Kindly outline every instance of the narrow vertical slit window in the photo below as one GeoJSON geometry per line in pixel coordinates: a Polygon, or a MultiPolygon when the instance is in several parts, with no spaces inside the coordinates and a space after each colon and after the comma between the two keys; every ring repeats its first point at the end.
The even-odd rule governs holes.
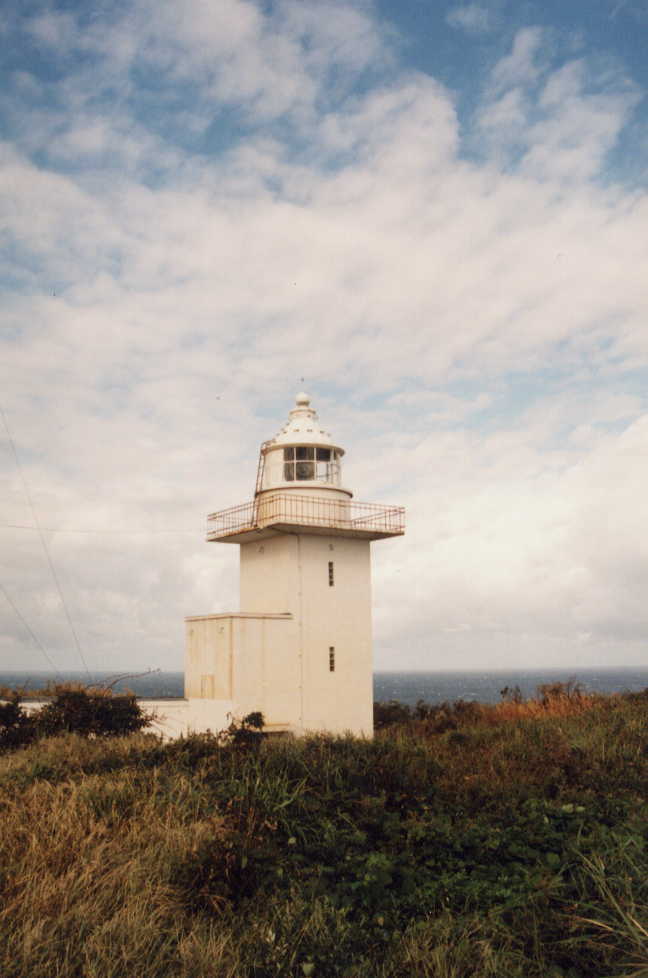
{"type": "Polygon", "coordinates": [[[329,560],[328,565],[328,582],[330,587],[334,586],[334,562],[329,560]]]}
{"type": "Polygon", "coordinates": [[[329,647],[329,671],[334,673],[335,669],[335,647],[329,647]]]}

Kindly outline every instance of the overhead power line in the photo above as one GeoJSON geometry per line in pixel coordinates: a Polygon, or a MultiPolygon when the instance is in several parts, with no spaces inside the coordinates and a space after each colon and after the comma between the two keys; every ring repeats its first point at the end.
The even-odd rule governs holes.
{"type": "Polygon", "coordinates": [[[54,582],[72,634],[79,657],[89,677],[90,673],[67,605],[64,597],[58,576],[54,567],[46,541],[30,494],[28,485],[24,475],[17,450],[13,440],[4,410],[0,408],[4,425],[15,462],[31,512],[33,521],[38,532],[41,542],[54,582]]]}
{"type": "Polygon", "coordinates": [[[127,529],[88,529],[58,528],[34,526],[7,523],[9,524],[0,524],[0,528],[8,528],[26,530],[37,532],[41,530],[45,532],[60,533],[85,534],[103,534],[110,535],[114,534],[131,535],[174,534],[195,534],[197,529],[143,529],[139,530],[127,529]]]}
{"type": "Polygon", "coordinates": [[[162,669],[158,668],[153,669],[149,668],[145,671],[136,673],[122,673],[112,677],[102,684],[103,688],[107,690],[112,689],[118,683],[130,679],[140,678],[151,675],[160,673],[162,669]]]}
{"type": "Polygon", "coordinates": [[[55,664],[43,645],[11,598],[4,586],[0,582],[0,588],[6,600],[30,636],[58,677],[61,678],[61,675],[55,664]]]}

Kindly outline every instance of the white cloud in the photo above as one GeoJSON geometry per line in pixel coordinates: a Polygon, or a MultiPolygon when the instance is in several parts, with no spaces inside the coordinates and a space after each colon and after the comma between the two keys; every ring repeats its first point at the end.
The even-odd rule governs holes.
{"type": "Polygon", "coordinates": [[[539,78],[544,66],[547,55],[546,47],[547,43],[547,35],[540,27],[528,27],[519,30],[515,36],[511,52],[497,63],[492,72],[492,82],[494,89],[498,90],[522,84],[527,85],[534,82],[539,78]]]}
{"type": "Polygon", "coordinates": [[[250,0],[221,0],[217,5],[205,0],[141,0],[119,17],[96,15],[88,25],[82,25],[69,14],[48,13],[28,21],[28,30],[43,44],[51,46],[61,56],[80,52],[93,58],[91,66],[72,68],[67,89],[61,89],[78,107],[103,89],[110,95],[132,96],[134,88],[131,71],[154,71],[157,105],[167,97],[169,113],[183,98],[181,85],[190,86],[201,112],[217,114],[226,106],[235,106],[253,120],[266,122],[291,113],[300,124],[310,117],[318,98],[336,101],[363,72],[384,70],[393,60],[380,25],[361,5],[351,5],[340,0],[321,2],[282,0],[265,11],[250,0]]]}
{"type": "Polygon", "coordinates": [[[463,5],[450,8],[446,16],[446,21],[450,26],[458,29],[462,29],[470,33],[483,33],[491,30],[493,26],[491,13],[488,9],[475,3],[463,5]]]}
{"type": "Polygon", "coordinates": [[[34,39],[42,45],[54,47],[60,50],[68,50],[73,46],[77,28],[75,20],[72,14],[53,11],[48,11],[29,20],[26,26],[34,39]]]}
{"type": "MultiPolygon", "coordinates": [[[[587,631],[590,661],[603,662],[616,641],[617,656],[622,644],[627,661],[644,662],[647,619],[643,598],[648,570],[648,551],[636,539],[636,525],[647,526],[648,511],[637,495],[648,474],[645,434],[648,414],[618,435],[603,436],[595,447],[556,470],[547,455],[530,446],[528,428],[507,439],[498,434],[478,446],[474,438],[457,453],[457,436],[447,436],[438,447],[435,462],[444,475],[425,491],[415,489],[406,501],[417,516],[407,542],[409,575],[393,574],[394,566],[381,567],[376,589],[382,604],[398,605],[403,619],[411,622],[407,645],[415,648],[418,662],[425,649],[447,648],[445,634],[470,629],[471,640],[455,664],[479,666],[480,654],[474,653],[497,622],[499,633],[511,637],[518,655],[522,655],[522,635],[544,636],[547,642],[539,660],[557,665],[580,661],[582,654],[574,648],[587,631]],[[497,460],[486,466],[482,454],[497,460]]],[[[399,622],[389,618],[382,621],[388,647],[399,647],[399,622]]],[[[500,664],[513,664],[516,658],[500,643],[500,664]]]]}
{"type": "Polygon", "coordinates": [[[547,60],[538,56],[544,36],[539,29],[524,29],[515,36],[512,53],[495,64],[490,84],[476,117],[479,143],[499,164],[511,167],[535,179],[582,183],[601,174],[604,169],[606,158],[641,99],[639,88],[617,71],[598,72],[582,58],[568,61],[557,68],[550,68],[547,60]]]}
{"type": "Polygon", "coordinates": [[[617,90],[598,92],[586,92],[585,66],[582,60],[569,63],[550,75],[540,95],[539,105],[546,115],[529,128],[528,148],[524,161],[524,168],[535,175],[584,180],[599,172],[606,153],[613,147],[621,130],[640,99],[640,93],[628,84],[617,90]]]}
{"type": "MultiPolygon", "coordinates": [[[[366,8],[335,3],[321,19],[311,4],[280,3],[271,16],[249,2],[162,5],[154,23],[144,2],[108,30],[40,24],[41,41],[95,53],[97,72],[75,68],[50,93],[52,108],[30,103],[34,88],[18,78],[7,113],[24,118],[0,155],[0,194],[6,214],[7,267],[15,287],[5,303],[4,405],[43,526],[99,532],[53,534],[52,553],[91,665],[181,665],[183,615],[236,606],[235,549],[202,544],[203,514],[248,499],[253,483],[258,442],[275,432],[303,375],[325,422],[348,449],[346,476],[359,497],[408,504],[409,535],[376,547],[376,633],[382,665],[427,665],[429,648],[466,666],[538,661],[639,661],[646,622],[641,597],[646,571],[646,399],[640,388],[625,390],[624,370],[646,370],[648,355],[642,253],[648,205],[645,195],[595,181],[632,109],[637,92],[612,77],[593,89],[583,60],[550,69],[542,55],[542,32],[522,32],[487,84],[478,122],[491,150],[483,163],[463,159],[454,100],[442,85],[420,73],[397,70],[380,25],[366,8]],[[228,104],[257,126],[216,151],[196,150],[174,137],[177,119],[188,111],[196,128],[228,104]],[[141,112],[128,67],[156,64],[163,91],[194,84],[198,106],[169,104],[164,125],[141,112]],[[380,65],[380,80],[353,90],[353,79],[380,65]],[[120,98],[105,101],[113,79],[120,98]]],[[[65,623],[34,533],[3,528],[0,579],[61,664],[75,664],[65,623]]],[[[6,502],[0,522],[26,524],[31,518],[6,446],[1,456],[6,502]]],[[[4,653],[37,667],[39,655],[7,608],[3,611],[4,653]]]]}

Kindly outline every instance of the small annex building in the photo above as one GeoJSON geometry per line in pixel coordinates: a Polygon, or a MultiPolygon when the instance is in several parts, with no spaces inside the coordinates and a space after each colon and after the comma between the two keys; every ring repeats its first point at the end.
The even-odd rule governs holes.
{"type": "Polygon", "coordinates": [[[186,618],[185,695],[194,729],[223,729],[229,721],[255,711],[263,712],[267,731],[302,733],[320,731],[371,736],[373,728],[371,589],[371,542],[404,534],[404,508],[357,502],[342,480],[344,450],[321,425],[307,394],[301,393],[279,433],[261,445],[254,498],[249,502],[209,515],[207,541],[240,547],[240,611],[191,616],[186,618]]]}

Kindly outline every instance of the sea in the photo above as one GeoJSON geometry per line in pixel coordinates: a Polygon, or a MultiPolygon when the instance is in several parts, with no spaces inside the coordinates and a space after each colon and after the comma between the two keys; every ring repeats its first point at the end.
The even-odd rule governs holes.
{"type": "MultiPolygon", "coordinates": [[[[500,701],[504,689],[518,687],[525,698],[533,696],[540,685],[556,682],[575,682],[586,692],[612,693],[629,691],[638,692],[648,688],[648,666],[620,668],[570,668],[560,669],[409,672],[385,671],[373,673],[374,701],[392,700],[413,706],[419,699],[431,704],[461,700],[492,703],[500,701]]],[[[91,683],[106,686],[111,684],[114,690],[129,689],[142,699],[182,698],[184,673],[153,671],[145,674],[126,676],[122,673],[65,671],[60,673],[48,672],[0,671],[0,687],[16,687],[41,688],[49,683],[70,682],[91,683]]]]}

